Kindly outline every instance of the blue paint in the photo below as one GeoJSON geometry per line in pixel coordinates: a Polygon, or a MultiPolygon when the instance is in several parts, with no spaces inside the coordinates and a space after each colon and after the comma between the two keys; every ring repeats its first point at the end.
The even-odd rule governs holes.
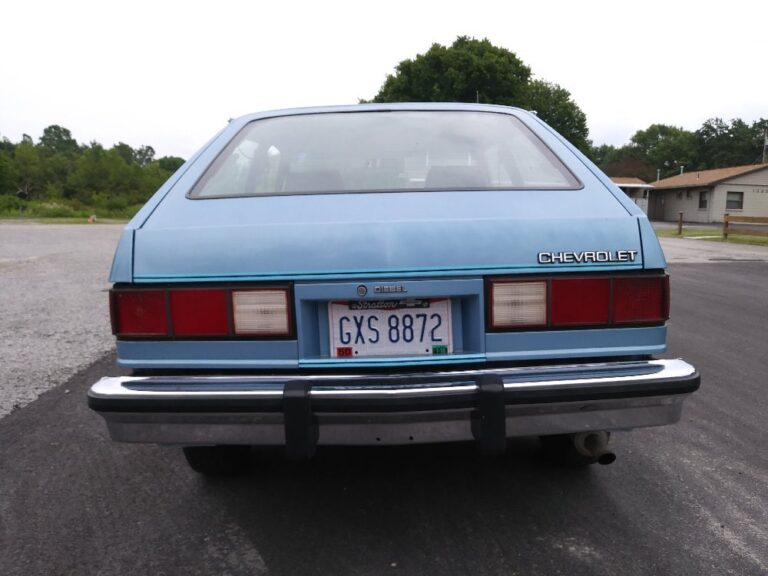
{"type": "Polygon", "coordinates": [[[588,330],[485,333],[484,276],[624,271],[666,268],[666,261],[650,224],[640,209],[574,147],[535,116],[521,110],[499,106],[462,104],[386,104],[302,109],[254,114],[233,120],[170,178],[127,226],[118,244],[110,278],[112,282],[295,282],[295,307],[298,341],[196,341],[118,342],[119,364],[134,368],[169,368],[268,369],[358,367],[393,367],[474,362],[597,357],[656,354],[665,351],[666,327],[588,330]],[[569,168],[583,186],[573,190],[518,190],[323,194],[190,200],[185,195],[230,140],[249,122],[276,116],[367,110],[472,110],[514,115],[533,131],[569,168]],[[405,297],[452,297],[455,355],[436,357],[330,359],[327,301],[358,299],[357,285],[374,282],[403,284],[407,294],[369,294],[362,299],[397,299],[405,297]],[[604,251],[633,250],[639,254],[635,262],[580,265],[542,265],[537,258],[539,252],[604,251]]]}
{"type": "MultiPolygon", "coordinates": [[[[273,206],[273,198],[219,199],[210,202],[232,202],[255,201],[254,213],[259,215],[251,225],[229,226],[212,213],[208,227],[148,229],[136,230],[134,275],[138,279],[218,277],[312,277],[357,274],[398,274],[403,272],[429,270],[451,273],[465,270],[480,271],[517,269],[552,270],[553,266],[538,264],[538,252],[621,250],[641,251],[639,232],[634,218],[610,216],[568,217],[565,212],[576,209],[576,203],[557,200],[558,193],[548,192],[548,202],[564,207],[547,217],[531,214],[530,205],[543,203],[543,199],[534,202],[528,193],[512,198],[502,206],[497,194],[472,192],[453,194],[463,219],[431,208],[419,196],[435,195],[431,193],[398,194],[398,210],[384,207],[392,194],[365,194],[347,202],[341,214],[333,196],[278,198],[293,201],[298,205],[273,206]],[[314,205],[314,215],[303,220],[298,217],[301,201],[314,205]],[[294,214],[294,222],[280,223],[287,213],[294,214]],[[472,214],[461,208],[462,203],[473,206],[472,214]]],[[[247,213],[246,209],[233,204],[230,209],[240,214],[247,213]]]]}
{"type": "Polygon", "coordinates": [[[528,359],[545,359],[639,355],[659,354],[666,351],[666,326],[651,327],[540,331],[527,331],[486,334],[486,355],[489,360],[498,361],[516,361],[528,359]]]}
{"type": "Polygon", "coordinates": [[[274,368],[287,369],[298,368],[297,341],[260,341],[256,340],[236,341],[190,341],[186,340],[168,341],[117,341],[118,365],[130,368],[205,368],[270,369],[274,368]]]}

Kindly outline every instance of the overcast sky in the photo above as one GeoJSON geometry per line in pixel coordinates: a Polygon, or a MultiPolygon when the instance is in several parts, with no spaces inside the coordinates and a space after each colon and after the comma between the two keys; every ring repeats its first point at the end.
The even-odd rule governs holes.
{"type": "Polygon", "coordinates": [[[449,45],[460,34],[488,40],[513,52],[540,78],[564,86],[586,114],[591,138],[596,143],[625,144],[633,133],[654,123],[674,124],[695,131],[708,117],[741,118],[749,122],[768,115],[768,4],[763,0],[699,1],[588,1],[558,0],[534,2],[434,1],[215,1],[5,0],[0,19],[0,136],[17,142],[25,132],[37,140],[46,126],[57,123],[69,129],[79,142],[97,141],[109,147],[117,142],[153,146],[159,155],[190,156],[232,117],[251,112],[293,106],[354,103],[373,96],[398,62],[424,52],[435,42],[449,45]]]}

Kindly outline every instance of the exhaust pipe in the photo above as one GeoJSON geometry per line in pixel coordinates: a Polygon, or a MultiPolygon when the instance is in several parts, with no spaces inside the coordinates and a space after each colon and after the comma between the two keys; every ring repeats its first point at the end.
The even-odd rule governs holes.
{"type": "Polygon", "coordinates": [[[604,465],[612,464],[616,459],[616,454],[608,448],[608,444],[610,436],[609,432],[603,431],[589,432],[573,434],[573,445],[578,454],[592,461],[604,465]]]}

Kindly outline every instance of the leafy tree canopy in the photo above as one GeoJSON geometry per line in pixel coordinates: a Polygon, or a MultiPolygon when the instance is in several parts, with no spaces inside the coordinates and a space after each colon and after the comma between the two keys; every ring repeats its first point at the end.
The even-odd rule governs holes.
{"type": "Polygon", "coordinates": [[[580,150],[587,152],[591,144],[588,138],[588,132],[586,116],[573,100],[569,92],[559,85],[540,80],[533,80],[527,85],[525,102],[528,108],[536,112],[539,117],[553,127],[580,150]]]}
{"type": "Polygon", "coordinates": [[[519,60],[515,54],[505,49],[493,46],[487,39],[478,40],[462,35],[449,47],[436,43],[424,54],[417,55],[414,59],[407,59],[397,64],[395,75],[388,75],[379,93],[373,98],[373,102],[442,101],[474,102],[478,101],[512,105],[522,101],[524,91],[531,74],[530,69],[519,60]]]}
{"type": "Polygon", "coordinates": [[[557,84],[531,79],[531,70],[511,51],[494,45],[487,39],[479,40],[465,36],[457,38],[450,47],[436,43],[425,53],[399,63],[394,74],[388,75],[382,87],[371,102],[477,102],[517,106],[535,110],[539,116],[585,152],[589,149],[588,132],[585,115],[573,101],[569,92],[557,84]]]}
{"type": "Polygon", "coordinates": [[[733,119],[729,124],[718,118],[713,118],[706,121],[695,134],[700,155],[699,159],[702,168],[713,168],[746,164],[759,163],[762,158],[765,131],[768,126],[768,120],[761,119],[749,125],[740,119],[733,119]]]}
{"type": "Polygon", "coordinates": [[[711,169],[761,163],[765,131],[768,127],[768,120],[762,119],[749,124],[740,119],[733,119],[728,123],[719,118],[713,118],[704,122],[698,130],[692,132],[679,127],[661,124],[653,124],[646,129],[636,132],[626,146],[618,147],[604,145],[590,149],[590,156],[610,176],[636,176],[647,181],[655,180],[657,172],[662,178],[678,174],[682,168],[686,171],[711,169]]]}
{"type": "Polygon", "coordinates": [[[161,158],[157,161],[160,168],[170,173],[173,173],[177,170],[184,164],[185,160],[179,157],[170,156],[166,156],[161,158]]]}
{"type": "Polygon", "coordinates": [[[131,216],[149,197],[185,160],[169,156],[156,161],[154,148],[145,145],[135,149],[122,141],[108,150],[97,142],[79,145],[68,129],[57,125],[46,127],[37,143],[25,133],[20,143],[13,143],[5,138],[0,139],[0,213],[5,215],[14,214],[50,215],[54,216],[97,213],[124,217],[131,216]]]}
{"type": "Polygon", "coordinates": [[[78,152],[79,148],[78,144],[71,134],[70,130],[57,125],[52,125],[45,128],[38,144],[43,152],[49,154],[60,153],[65,154],[70,153],[70,154],[78,152]]]}
{"type": "Polygon", "coordinates": [[[645,159],[652,165],[664,169],[676,169],[682,166],[693,167],[696,163],[697,155],[695,134],[682,128],[661,124],[653,124],[646,129],[638,131],[631,139],[631,144],[637,152],[639,157],[645,159]]]}

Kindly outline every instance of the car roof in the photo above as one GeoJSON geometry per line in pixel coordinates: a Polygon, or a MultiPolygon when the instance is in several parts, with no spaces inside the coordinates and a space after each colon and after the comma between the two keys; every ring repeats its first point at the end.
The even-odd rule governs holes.
{"type": "Polygon", "coordinates": [[[517,114],[531,114],[523,109],[503,105],[451,102],[403,102],[401,103],[367,103],[342,105],[289,108],[258,112],[241,116],[231,121],[238,123],[246,123],[251,121],[270,117],[329,113],[376,112],[403,111],[466,111],[517,114]]]}

